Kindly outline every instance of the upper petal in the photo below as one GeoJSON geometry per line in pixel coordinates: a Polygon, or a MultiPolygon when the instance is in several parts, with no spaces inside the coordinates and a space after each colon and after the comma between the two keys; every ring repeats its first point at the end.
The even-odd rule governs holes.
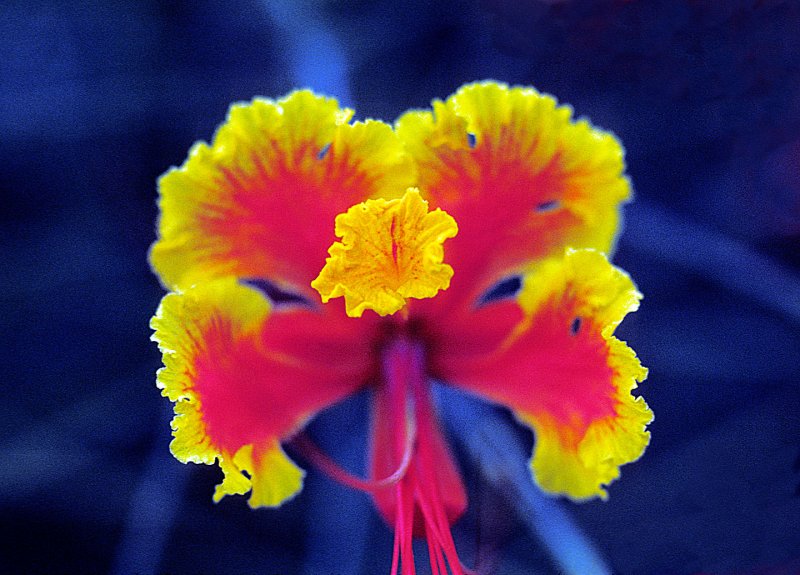
{"type": "Polygon", "coordinates": [[[609,251],[619,224],[618,206],[631,195],[628,179],[624,176],[623,150],[615,136],[592,127],[586,120],[574,121],[570,107],[558,107],[555,99],[529,88],[511,87],[493,82],[466,85],[444,102],[433,101],[433,111],[411,111],[400,118],[395,128],[417,164],[419,187],[431,202],[451,214],[459,224],[460,234],[448,245],[448,256],[456,274],[448,298],[459,292],[475,297],[504,275],[524,268],[533,260],[561,253],[565,247],[588,247],[609,251]]]}
{"type": "Polygon", "coordinates": [[[404,307],[407,298],[430,298],[448,287],[454,270],[444,262],[443,242],[457,234],[457,225],[451,217],[440,209],[428,213],[428,204],[421,197],[417,188],[411,188],[399,199],[386,200],[381,198],[366,201],[337,216],[335,232],[343,240],[332,245],[325,266],[311,285],[319,292],[324,303],[335,297],[345,297],[347,315],[359,318],[367,308],[383,316],[392,314],[404,307]]]}
{"type": "Polygon", "coordinates": [[[268,277],[290,283],[302,291],[319,272],[332,239],[335,215],[370,197],[400,195],[414,180],[409,160],[390,126],[378,121],[348,124],[353,111],[339,108],[337,101],[305,91],[296,91],[279,101],[256,99],[250,103],[232,105],[226,122],[218,129],[212,144],[196,143],[183,166],[169,170],[159,181],[161,217],[159,223],[159,239],[151,250],[152,265],[168,288],[186,288],[202,280],[221,276],[268,277]]]}
{"type": "Polygon", "coordinates": [[[251,506],[276,506],[300,490],[303,472],[284,455],[279,443],[293,435],[315,413],[349,394],[370,379],[372,367],[371,351],[365,331],[371,322],[356,323],[345,316],[338,307],[327,306],[325,315],[300,308],[270,314],[267,300],[258,292],[237,282],[236,278],[222,278],[195,286],[182,294],[173,293],[165,296],[152,323],[165,365],[158,373],[158,385],[175,404],[174,439],[170,447],[178,460],[210,464],[218,459],[226,477],[215,493],[215,500],[227,494],[248,492],[252,487],[251,506]]]}
{"type": "Polygon", "coordinates": [[[649,435],[644,426],[652,420],[652,414],[641,397],[632,397],[631,392],[647,373],[631,349],[612,335],[625,314],[637,308],[640,296],[627,274],[609,264],[603,255],[593,250],[568,250],[563,258],[547,260],[527,276],[518,298],[521,319],[511,328],[509,321],[514,316],[507,303],[500,304],[499,327],[508,329],[504,335],[492,327],[491,306],[480,314],[474,314],[469,324],[452,326],[454,345],[440,347],[435,358],[437,375],[513,409],[519,418],[535,430],[536,443],[531,464],[536,480],[544,490],[580,499],[606,495],[604,487],[619,475],[619,466],[637,459],[648,445],[649,435]],[[490,336],[484,344],[479,339],[483,325],[490,336]]]}

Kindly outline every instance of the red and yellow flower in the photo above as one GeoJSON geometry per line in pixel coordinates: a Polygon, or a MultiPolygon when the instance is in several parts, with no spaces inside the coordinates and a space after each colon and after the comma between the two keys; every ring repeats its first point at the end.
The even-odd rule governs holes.
{"type": "Polygon", "coordinates": [[[210,145],[196,143],[184,165],[161,177],[159,238],[151,250],[151,264],[169,290],[152,322],[164,361],[157,384],[175,405],[172,451],[179,460],[221,465],[224,476],[213,497],[249,493],[251,507],[278,506],[301,491],[304,473],[281,448],[294,439],[314,462],[349,484],[367,490],[396,535],[392,572],[413,573],[412,534],[427,537],[433,573],[463,573],[449,529],[468,505],[460,474],[442,433],[431,397],[430,381],[439,380],[508,407],[535,432],[536,441],[530,465],[535,480],[543,490],[578,500],[606,496],[605,487],[619,476],[619,466],[637,459],[648,445],[651,411],[632,391],[647,374],[630,348],[613,336],[616,327],[641,299],[629,276],[606,261],[618,228],[620,205],[630,197],[619,141],[534,90],[486,82],[466,86],[431,110],[407,112],[393,127],[378,121],[350,122],[352,110],[340,109],[335,100],[299,90],[278,101],[260,99],[234,106],[210,145]],[[364,388],[373,390],[369,480],[359,480],[340,470],[302,436],[303,427],[317,412],[364,388]]]}

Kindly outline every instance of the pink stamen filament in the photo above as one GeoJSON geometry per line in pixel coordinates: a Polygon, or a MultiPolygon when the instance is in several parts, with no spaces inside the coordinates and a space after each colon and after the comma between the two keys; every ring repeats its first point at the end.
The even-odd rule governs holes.
{"type": "Polygon", "coordinates": [[[368,480],[355,476],[341,467],[305,434],[297,435],[290,444],[309,462],[338,482],[361,491],[372,492],[388,488],[393,488],[395,500],[394,535],[391,575],[416,575],[413,551],[413,537],[415,513],[420,512],[424,523],[430,564],[433,575],[447,575],[448,571],[454,575],[476,575],[461,564],[456,551],[436,474],[437,463],[432,444],[428,439],[439,433],[429,391],[422,346],[416,342],[399,337],[385,350],[382,363],[385,391],[388,395],[390,424],[394,431],[391,449],[400,462],[397,468],[389,475],[381,479],[368,480]]]}
{"type": "Polygon", "coordinates": [[[415,432],[413,419],[407,428],[406,439],[401,462],[396,470],[387,477],[377,480],[369,480],[358,477],[345,470],[321,449],[311,438],[304,434],[300,434],[292,440],[291,445],[307,460],[334,480],[349,487],[366,492],[372,492],[395,485],[404,477],[412,460],[414,450],[415,432]]]}
{"type": "MultiPolygon", "coordinates": [[[[406,384],[411,368],[411,363],[407,353],[403,353],[408,347],[403,343],[397,342],[389,347],[382,359],[382,369],[391,407],[390,414],[392,430],[402,430],[406,436],[410,418],[413,423],[413,410],[408,396],[406,384]]],[[[413,527],[414,505],[413,494],[404,488],[404,480],[394,486],[396,505],[393,546],[398,552],[393,554],[391,573],[393,575],[401,569],[404,575],[415,575],[413,555],[413,527]]],[[[395,432],[391,448],[396,455],[402,453],[402,435],[395,432]]],[[[413,473],[413,469],[409,468],[404,478],[413,473]]]]}
{"type": "Polygon", "coordinates": [[[434,575],[446,575],[448,565],[453,575],[466,575],[456,551],[445,512],[435,470],[437,464],[430,442],[425,439],[434,436],[438,431],[427,383],[422,346],[416,342],[398,338],[387,350],[383,358],[384,383],[388,386],[392,427],[396,430],[393,449],[399,455],[403,446],[403,434],[399,432],[415,422],[417,429],[417,440],[412,462],[408,471],[395,487],[396,508],[394,545],[391,574],[415,575],[412,543],[415,508],[421,513],[424,522],[431,570],[434,575]]]}

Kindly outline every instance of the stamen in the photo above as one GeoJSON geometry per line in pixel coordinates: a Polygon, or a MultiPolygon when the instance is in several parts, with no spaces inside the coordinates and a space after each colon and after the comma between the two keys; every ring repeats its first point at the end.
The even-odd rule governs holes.
{"type": "Polygon", "coordinates": [[[401,528],[399,532],[400,542],[400,559],[403,575],[415,575],[415,565],[412,545],[413,541],[414,502],[413,495],[410,490],[403,489],[403,483],[398,483],[396,487],[396,492],[398,499],[398,513],[401,518],[401,528]]]}
{"type": "MultiPolygon", "coordinates": [[[[427,445],[421,445],[419,449],[418,466],[423,476],[415,484],[415,501],[424,517],[426,533],[428,537],[429,552],[436,552],[437,564],[441,561],[441,572],[446,573],[444,559],[445,557],[453,575],[463,575],[461,568],[461,563],[458,557],[449,527],[449,523],[441,503],[442,499],[433,470],[435,464],[427,445]]],[[[432,416],[429,395],[426,401],[418,401],[419,408],[418,417],[422,420],[421,427],[426,427],[434,420],[426,418],[432,416]]],[[[419,389],[417,393],[424,393],[428,395],[426,390],[419,389]]],[[[435,567],[433,561],[430,566],[435,567]]]]}
{"type": "MultiPolygon", "coordinates": [[[[399,338],[386,349],[383,357],[384,391],[390,407],[389,413],[392,427],[399,432],[408,426],[408,422],[415,422],[417,430],[413,457],[407,472],[395,486],[394,515],[393,520],[395,531],[391,574],[411,575],[415,573],[412,541],[415,525],[427,539],[429,562],[433,575],[464,575],[470,572],[462,568],[450,530],[450,520],[445,509],[445,499],[440,482],[441,463],[436,440],[439,433],[429,391],[422,348],[418,343],[399,338]]],[[[401,436],[395,434],[393,448],[398,454],[401,436]]]]}
{"type": "Polygon", "coordinates": [[[390,574],[393,575],[397,572],[399,564],[400,546],[400,526],[400,514],[398,513],[395,519],[393,548],[392,563],[390,574]]]}
{"type": "MultiPolygon", "coordinates": [[[[404,429],[406,436],[415,419],[407,391],[407,382],[414,370],[412,366],[413,357],[410,362],[407,353],[410,348],[405,341],[396,343],[383,357],[382,366],[391,407],[390,414],[392,427],[397,430],[404,429]]],[[[402,480],[395,485],[394,490],[396,508],[394,542],[398,550],[398,556],[393,562],[391,574],[412,575],[416,573],[413,553],[414,503],[413,493],[404,486],[414,473],[413,465],[402,480]]],[[[396,454],[400,448],[400,438],[395,434],[393,443],[390,447],[396,454]]],[[[415,445],[412,449],[412,455],[415,455],[415,445]]]]}

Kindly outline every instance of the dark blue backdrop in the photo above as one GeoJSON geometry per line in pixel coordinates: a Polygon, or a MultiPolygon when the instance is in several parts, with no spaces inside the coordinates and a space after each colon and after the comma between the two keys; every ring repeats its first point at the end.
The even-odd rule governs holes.
{"type": "MultiPolygon", "coordinates": [[[[424,107],[466,82],[486,78],[531,85],[556,96],[623,140],[637,201],[628,208],[615,262],[630,273],[646,296],[641,310],[625,320],[620,331],[652,371],[640,390],[656,413],[650,450],[610,489],[610,501],[562,506],[615,571],[624,574],[800,574],[800,377],[800,3],[793,1],[575,1],[282,0],[74,2],[8,0],[0,5],[0,374],[0,573],[330,574],[387,573],[392,537],[362,496],[342,489],[311,471],[303,495],[278,511],[250,511],[241,497],[210,503],[218,469],[178,464],[167,452],[169,407],[153,385],[160,359],[147,324],[163,292],[145,260],[155,233],[155,178],[184,159],[193,140],[210,138],[231,102],[259,95],[278,97],[302,85],[333,95],[365,116],[392,120],[408,107],[424,107]]],[[[497,575],[557,572],[540,540],[498,502],[469,461],[464,465],[476,501],[484,501],[455,530],[467,564],[474,561],[479,524],[490,524],[497,575]]],[[[311,430],[357,470],[360,426],[334,413],[311,430]]],[[[364,410],[362,397],[339,409],[346,415],[364,410]]]]}

